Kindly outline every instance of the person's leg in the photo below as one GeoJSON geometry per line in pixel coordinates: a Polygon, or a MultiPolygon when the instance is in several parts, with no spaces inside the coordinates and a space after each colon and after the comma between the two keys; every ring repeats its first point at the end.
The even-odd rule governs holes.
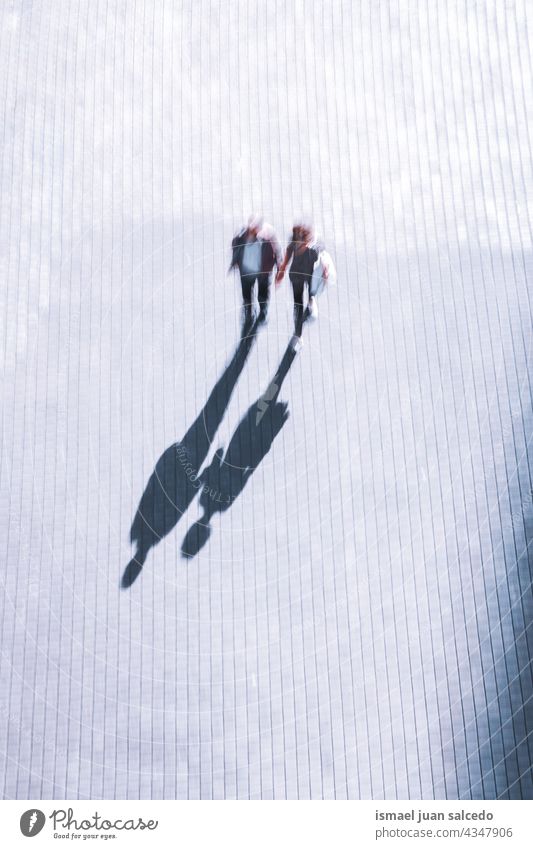
{"type": "Polygon", "coordinates": [[[316,295],[312,291],[312,276],[309,276],[304,279],[304,285],[307,289],[307,305],[306,309],[304,313],[304,321],[312,317],[316,318],[318,315],[318,311],[316,295]]]}
{"type": "Polygon", "coordinates": [[[308,302],[307,311],[306,313],[308,318],[315,321],[318,317],[318,303],[316,295],[310,294],[308,302]]]}
{"type": "Polygon", "coordinates": [[[304,315],[303,303],[304,277],[299,274],[295,274],[290,276],[290,278],[293,290],[294,304],[294,313],[295,335],[301,338],[303,327],[303,313],[304,315]]]}
{"type": "Polygon", "coordinates": [[[258,298],[260,309],[260,315],[263,319],[267,317],[270,292],[270,274],[262,274],[258,276],[258,298]]]}
{"type": "Polygon", "coordinates": [[[241,284],[243,300],[245,322],[252,318],[252,306],[251,302],[252,294],[252,290],[255,279],[252,275],[241,275],[241,284]]]}
{"type": "Polygon", "coordinates": [[[309,303],[311,295],[311,291],[310,282],[311,278],[307,277],[304,280],[304,287],[306,291],[307,295],[307,311],[309,307],[309,303]]]}

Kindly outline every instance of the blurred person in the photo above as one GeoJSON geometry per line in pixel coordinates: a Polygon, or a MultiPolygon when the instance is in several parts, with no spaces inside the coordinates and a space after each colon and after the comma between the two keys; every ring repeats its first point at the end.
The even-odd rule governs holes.
{"type": "Polygon", "coordinates": [[[300,223],[293,227],[292,234],[283,259],[276,276],[276,285],[280,284],[290,263],[289,276],[293,290],[294,304],[294,319],[295,331],[291,343],[294,350],[299,350],[302,344],[303,322],[308,318],[314,318],[318,317],[317,292],[313,284],[317,278],[315,271],[320,263],[320,278],[326,282],[329,275],[329,264],[319,262],[321,256],[324,251],[322,244],[316,241],[312,226],[300,223]],[[307,287],[307,308],[304,312],[304,291],[307,287]]]}
{"type": "Polygon", "coordinates": [[[274,266],[279,267],[281,256],[280,246],[273,228],[264,222],[261,216],[255,214],[249,217],[248,224],[232,239],[232,258],[229,271],[235,267],[239,269],[240,275],[245,317],[245,324],[251,322],[253,315],[252,301],[254,285],[257,279],[258,289],[259,315],[258,320],[264,322],[267,318],[270,293],[271,275],[274,266]]]}

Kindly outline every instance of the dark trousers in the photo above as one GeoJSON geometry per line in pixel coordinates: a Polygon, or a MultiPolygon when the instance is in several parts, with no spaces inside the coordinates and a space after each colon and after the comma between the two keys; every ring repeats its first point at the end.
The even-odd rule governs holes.
{"type": "Polygon", "coordinates": [[[307,285],[308,291],[308,301],[310,294],[311,275],[299,273],[289,274],[290,280],[292,285],[294,301],[294,313],[295,335],[302,336],[303,325],[305,317],[303,301],[304,291],[307,285]]]}
{"type": "Polygon", "coordinates": [[[251,311],[251,306],[253,293],[253,289],[256,279],[258,283],[258,300],[262,312],[266,313],[270,294],[270,273],[261,273],[259,274],[247,274],[241,275],[241,282],[243,301],[247,311],[251,311]]]}

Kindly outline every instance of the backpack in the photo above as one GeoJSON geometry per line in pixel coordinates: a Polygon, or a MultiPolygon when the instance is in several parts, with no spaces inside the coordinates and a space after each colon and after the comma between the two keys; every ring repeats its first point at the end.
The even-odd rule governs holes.
{"type": "Polygon", "coordinates": [[[314,265],[310,286],[310,296],[316,296],[320,295],[326,286],[336,285],[337,281],[337,276],[335,267],[332,259],[329,253],[325,250],[321,250],[318,255],[318,258],[314,265]],[[328,279],[323,277],[324,267],[328,272],[328,279]]]}

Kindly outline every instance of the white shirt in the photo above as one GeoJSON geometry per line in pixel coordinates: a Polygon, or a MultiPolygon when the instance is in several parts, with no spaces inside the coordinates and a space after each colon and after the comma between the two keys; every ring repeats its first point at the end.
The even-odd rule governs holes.
{"type": "Polygon", "coordinates": [[[258,275],[261,270],[261,263],[262,243],[258,239],[251,241],[247,241],[243,248],[242,265],[242,274],[253,274],[258,275]]]}

